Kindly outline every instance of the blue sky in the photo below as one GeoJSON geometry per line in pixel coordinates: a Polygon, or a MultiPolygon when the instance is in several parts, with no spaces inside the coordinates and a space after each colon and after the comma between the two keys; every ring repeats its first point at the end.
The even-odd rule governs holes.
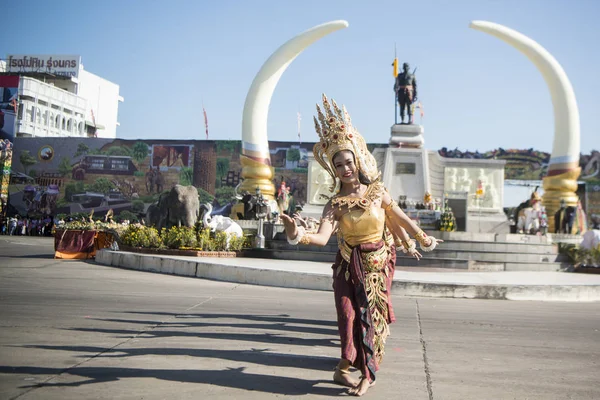
{"type": "Polygon", "coordinates": [[[10,53],[80,54],[86,70],[119,84],[126,102],[120,104],[118,138],[204,139],[201,101],[205,104],[209,121],[210,139],[240,139],[243,104],[250,85],[261,65],[281,44],[302,31],[331,20],[346,19],[350,27],[331,34],[305,50],[284,73],[274,93],[269,114],[269,140],[297,141],[297,112],[302,113],[302,141],[317,141],[311,122],[315,104],[323,91],[348,107],[354,123],[368,142],[386,143],[394,117],[391,64],[395,42],[400,60],[417,68],[420,97],[424,106],[425,146],[430,149],[445,147],[484,151],[496,148],[533,148],[550,152],[554,133],[552,107],[547,87],[536,68],[519,52],[499,40],[468,27],[470,20],[487,20],[505,25],[534,39],[552,53],[565,70],[573,84],[580,111],[582,152],[600,148],[600,29],[597,22],[600,15],[600,2],[593,0],[540,0],[370,1],[227,1],[141,0],[67,1],[1,1],[3,37],[0,56],[10,53]]]}

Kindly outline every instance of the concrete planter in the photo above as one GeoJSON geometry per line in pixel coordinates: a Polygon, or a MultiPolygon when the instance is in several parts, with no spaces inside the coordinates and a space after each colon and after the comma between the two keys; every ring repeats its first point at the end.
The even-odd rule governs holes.
{"type": "Polygon", "coordinates": [[[237,257],[237,253],[232,251],[202,251],[187,249],[168,249],[146,248],[132,247],[124,245],[121,245],[120,248],[123,251],[147,254],[160,255],[174,255],[179,256],[202,257],[232,258],[237,257]]]}

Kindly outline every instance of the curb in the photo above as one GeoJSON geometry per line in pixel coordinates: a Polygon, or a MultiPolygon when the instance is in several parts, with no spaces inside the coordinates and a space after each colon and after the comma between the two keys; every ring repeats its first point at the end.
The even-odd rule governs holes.
{"type": "MultiPolygon", "coordinates": [[[[332,273],[306,272],[235,265],[227,265],[227,259],[223,259],[220,263],[213,262],[209,259],[191,258],[112,251],[104,249],[96,253],[96,262],[103,265],[134,270],[214,280],[234,283],[325,291],[332,291],[332,273]]],[[[496,284],[466,284],[456,283],[411,281],[395,278],[392,285],[395,297],[461,298],[466,299],[484,299],[536,301],[590,302],[600,301],[600,285],[518,285],[496,284]]]]}
{"type": "Polygon", "coordinates": [[[473,299],[509,300],[518,301],[541,301],[564,302],[595,302],[600,301],[600,285],[508,285],[504,284],[488,285],[459,284],[451,283],[438,283],[411,281],[398,281],[394,280],[392,288],[395,290],[394,295],[408,297],[452,298],[473,299]]]}

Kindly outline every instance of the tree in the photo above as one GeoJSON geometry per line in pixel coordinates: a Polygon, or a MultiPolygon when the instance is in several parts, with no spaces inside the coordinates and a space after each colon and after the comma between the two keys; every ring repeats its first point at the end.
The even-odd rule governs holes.
{"type": "Polygon", "coordinates": [[[200,204],[203,204],[212,203],[215,197],[212,195],[207,191],[201,188],[198,188],[199,196],[199,200],[200,204]]]}
{"type": "Polygon", "coordinates": [[[287,150],[286,158],[288,162],[296,163],[293,167],[294,169],[297,165],[297,163],[301,158],[301,157],[299,149],[295,148],[291,148],[287,150]]]}
{"type": "Polygon", "coordinates": [[[140,214],[138,213],[140,213],[144,212],[145,206],[143,201],[141,200],[133,200],[132,203],[131,208],[132,206],[132,212],[140,214]]]}
{"type": "Polygon", "coordinates": [[[64,197],[66,201],[72,201],[72,196],[75,194],[86,192],[85,191],[84,183],[81,181],[76,181],[78,182],[74,182],[66,184],[65,189],[65,197],[64,197]]]}
{"type": "Polygon", "coordinates": [[[131,153],[133,160],[140,164],[147,158],[149,152],[149,148],[147,144],[143,142],[139,141],[134,144],[134,145],[131,150],[131,153]]]}
{"type": "Polygon", "coordinates": [[[179,173],[179,184],[185,186],[189,186],[193,184],[193,168],[191,167],[181,167],[181,169],[179,173]]]}
{"type": "Polygon", "coordinates": [[[223,157],[219,157],[217,158],[216,169],[217,180],[220,184],[221,179],[228,173],[230,165],[230,161],[229,158],[223,157]]]}
{"type": "Polygon", "coordinates": [[[84,156],[88,154],[90,152],[90,148],[84,143],[79,143],[77,149],[76,154],[75,152],[74,157],[84,156]]]}
{"type": "Polygon", "coordinates": [[[113,156],[132,156],[131,151],[129,148],[120,146],[112,146],[114,147],[110,147],[105,153],[106,155],[113,156]]]}
{"type": "Polygon", "coordinates": [[[22,164],[24,169],[24,173],[27,175],[28,168],[32,166],[33,165],[37,164],[37,160],[31,155],[29,150],[22,150],[20,154],[19,160],[21,164],[22,164]]]}
{"type": "Polygon", "coordinates": [[[89,185],[88,190],[94,192],[106,194],[112,189],[115,188],[114,184],[111,182],[106,178],[99,178],[93,183],[89,185]]]}
{"type": "Polygon", "coordinates": [[[241,141],[237,140],[219,140],[221,141],[217,141],[216,145],[217,149],[217,153],[219,153],[223,151],[226,152],[230,153],[234,152],[239,144],[241,144],[241,141]]]}
{"type": "Polygon", "coordinates": [[[62,157],[59,164],[58,169],[59,172],[62,177],[68,176],[72,171],[71,162],[69,158],[70,157],[62,157]]]}
{"type": "Polygon", "coordinates": [[[222,206],[228,203],[234,198],[235,194],[235,189],[232,187],[225,186],[217,189],[216,190],[215,197],[219,206],[222,206]]]}

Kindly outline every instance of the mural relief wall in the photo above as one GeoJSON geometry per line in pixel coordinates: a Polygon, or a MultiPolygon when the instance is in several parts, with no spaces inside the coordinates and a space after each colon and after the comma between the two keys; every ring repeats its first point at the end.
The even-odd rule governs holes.
{"type": "MultiPolygon", "coordinates": [[[[16,138],[9,193],[9,201],[20,214],[90,213],[102,214],[112,208],[116,216],[122,211],[142,214],[148,206],[157,200],[161,192],[171,189],[175,184],[192,185],[200,189],[202,202],[211,202],[215,208],[230,206],[236,186],[240,183],[241,169],[240,159],[241,141],[195,141],[135,140],[85,138],[16,138]],[[40,207],[41,198],[50,193],[53,200],[48,209],[40,207]]],[[[284,180],[293,198],[291,207],[305,202],[306,196],[307,156],[312,150],[312,143],[301,146],[293,143],[272,142],[272,150],[278,163],[274,168],[274,183],[277,187],[284,180]]]]}
{"type": "Polygon", "coordinates": [[[503,205],[503,170],[482,168],[454,167],[446,167],[444,177],[444,187],[446,192],[468,192],[469,208],[502,209],[503,205]],[[480,191],[478,196],[478,187],[480,191]]]}
{"type": "MultiPolygon", "coordinates": [[[[89,213],[93,209],[95,213],[101,214],[112,208],[116,216],[122,211],[142,214],[147,207],[158,199],[159,194],[177,184],[192,185],[200,189],[201,202],[212,202],[215,208],[230,206],[236,186],[240,183],[241,167],[240,161],[241,141],[171,140],[137,140],[82,138],[15,138],[9,188],[9,204],[21,214],[89,213]]],[[[504,159],[508,161],[504,171],[490,171],[478,168],[448,167],[445,172],[446,190],[476,192],[478,182],[482,183],[485,194],[479,203],[482,208],[502,208],[502,188],[498,187],[499,173],[505,173],[505,179],[538,179],[543,175],[550,155],[532,150],[508,150],[500,149],[484,153],[442,149],[440,154],[449,158],[465,158],[504,159]]],[[[274,186],[278,189],[283,181],[290,190],[290,210],[307,202],[317,205],[326,204],[331,179],[312,158],[313,143],[273,142],[269,143],[274,176],[274,186]]],[[[596,187],[600,184],[600,153],[594,151],[589,155],[582,155],[582,178],[596,187]]],[[[595,194],[590,196],[589,203],[598,207],[595,194]]],[[[387,144],[369,144],[370,150],[387,144]]]]}

